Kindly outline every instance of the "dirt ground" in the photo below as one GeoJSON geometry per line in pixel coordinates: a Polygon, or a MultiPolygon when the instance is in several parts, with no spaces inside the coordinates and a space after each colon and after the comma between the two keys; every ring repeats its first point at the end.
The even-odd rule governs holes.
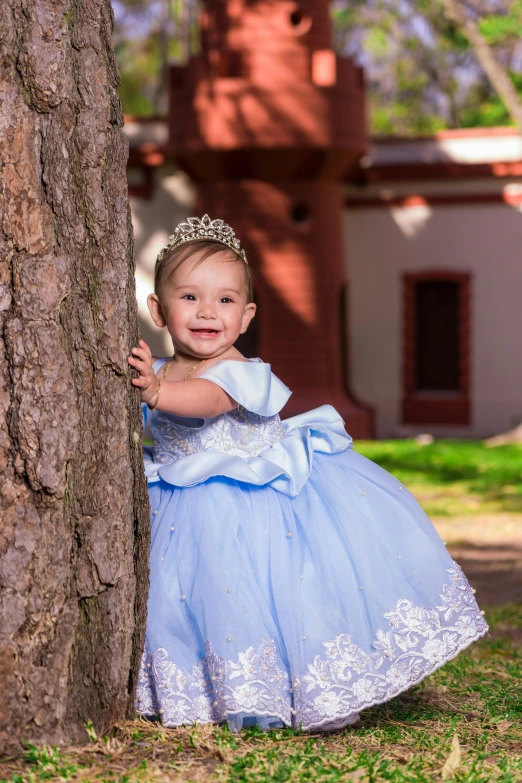
{"type": "Polygon", "coordinates": [[[447,542],[450,553],[463,569],[470,582],[477,591],[476,595],[479,605],[487,606],[500,605],[512,602],[522,603],[522,515],[500,514],[489,516],[475,516],[471,518],[453,518],[449,520],[433,519],[434,524],[442,538],[447,542]]]}

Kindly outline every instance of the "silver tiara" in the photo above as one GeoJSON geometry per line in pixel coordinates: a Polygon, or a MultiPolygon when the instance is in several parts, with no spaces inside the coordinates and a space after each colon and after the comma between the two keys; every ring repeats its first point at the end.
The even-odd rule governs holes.
{"type": "Polygon", "coordinates": [[[236,253],[244,262],[248,264],[245,251],[241,249],[239,241],[235,236],[234,230],[221,219],[212,220],[206,213],[201,219],[197,217],[189,217],[186,222],[180,223],[175,230],[157,256],[157,264],[171,250],[179,245],[200,240],[212,240],[224,244],[236,253]]]}

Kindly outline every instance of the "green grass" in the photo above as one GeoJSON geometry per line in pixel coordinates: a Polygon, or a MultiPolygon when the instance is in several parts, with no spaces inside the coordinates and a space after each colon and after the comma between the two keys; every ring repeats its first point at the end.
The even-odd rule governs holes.
{"type": "Polygon", "coordinates": [[[88,783],[157,783],[164,780],[179,783],[340,783],[355,781],[359,783],[429,783],[445,779],[459,783],[518,783],[522,780],[522,606],[513,604],[490,609],[486,616],[492,632],[416,687],[385,704],[365,711],[358,725],[333,734],[307,734],[283,729],[266,733],[250,728],[237,737],[222,727],[204,726],[170,729],[140,720],[117,725],[110,737],[97,738],[91,726],[86,727],[89,744],[58,749],[29,746],[25,758],[0,764],[1,783],[37,783],[41,781],[73,781],[88,783]],[[444,778],[441,774],[457,734],[461,757],[444,778]]]}
{"type": "Polygon", "coordinates": [[[488,514],[501,512],[522,513],[522,445],[508,445],[490,448],[477,441],[462,441],[440,440],[426,446],[420,446],[413,440],[392,441],[356,441],[355,449],[390,472],[406,485],[419,501],[429,516],[434,517],[475,514],[488,514]]]}

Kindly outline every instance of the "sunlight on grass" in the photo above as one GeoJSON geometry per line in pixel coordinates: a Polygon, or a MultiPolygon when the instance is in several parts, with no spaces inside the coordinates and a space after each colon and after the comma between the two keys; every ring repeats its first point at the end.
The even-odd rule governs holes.
{"type": "Polygon", "coordinates": [[[489,449],[478,441],[464,441],[440,440],[426,446],[418,445],[413,439],[392,441],[356,441],[355,446],[357,451],[375,462],[394,475],[409,488],[430,517],[446,517],[455,515],[486,514],[502,512],[522,513],[522,445],[507,445],[489,449]]]}

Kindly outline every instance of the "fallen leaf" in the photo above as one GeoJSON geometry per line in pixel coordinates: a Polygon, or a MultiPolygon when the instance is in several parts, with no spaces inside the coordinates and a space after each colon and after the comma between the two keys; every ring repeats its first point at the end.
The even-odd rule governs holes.
{"type": "MultiPolygon", "coordinates": [[[[503,671],[499,669],[483,669],[481,672],[489,674],[494,674],[496,678],[505,679],[512,679],[514,676],[509,673],[503,671]]],[[[512,652],[506,653],[506,657],[512,657],[512,652]]]]}
{"type": "Polygon", "coordinates": [[[505,730],[506,729],[513,725],[514,721],[507,721],[504,717],[500,715],[500,716],[493,717],[488,720],[487,723],[493,726],[498,727],[505,730]]]}
{"type": "Polygon", "coordinates": [[[491,756],[484,759],[484,763],[492,764],[496,764],[498,760],[498,757],[494,756],[491,756]]]}
{"type": "Polygon", "coordinates": [[[359,769],[347,774],[349,775],[345,780],[350,783],[366,783],[369,779],[368,774],[365,770],[359,769]]]}
{"type": "Polygon", "coordinates": [[[451,745],[451,750],[441,770],[441,776],[444,781],[451,777],[460,764],[461,760],[461,749],[459,739],[457,733],[455,733],[451,745]]]}

